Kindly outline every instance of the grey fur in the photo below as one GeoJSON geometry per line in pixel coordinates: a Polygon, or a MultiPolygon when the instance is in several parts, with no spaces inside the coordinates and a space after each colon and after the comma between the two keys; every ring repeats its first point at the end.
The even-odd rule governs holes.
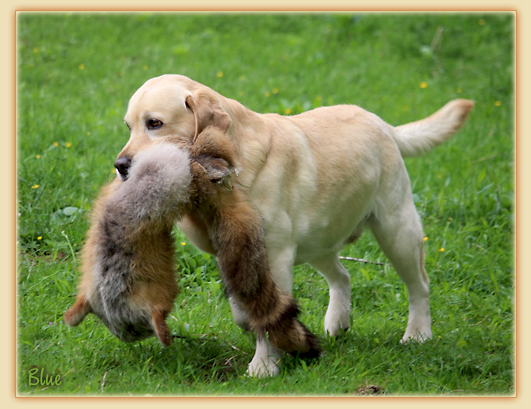
{"type": "Polygon", "coordinates": [[[111,202],[120,207],[122,212],[120,224],[127,226],[136,221],[147,218],[158,219],[168,217],[170,213],[178,210],[175,205],[189,201],[189,194],[188,189],[192,181],[192,175],[190,169],[190,158],[188,152],[168,143],[162,143],[150,149],[136,154],[130,169],[128,180],[120,185],[113,196],[111,202]]]}
{"type": "MultiPolygon", "coordinates": [[[[153,335],[150,311],[129,301],[135,278],[134,273],[135,254],[133,238],[143,237],[142,232],[147,232],[152,229],[161,229],[165,239],[160,246],[171,246],[174,241],[170,238],[172,225],[180,215],[181,211],[180,205],[189,201],[189,188],[192,181],[189,153],[170,144],[161,144],[137,155],[130,170],[130,177],[118,186],[106,204],[100,223],[100,235],[96,247],[94,274],[96,292],[91,298],[92,308],[113,334],[122,340],[128,342],[142,339],[153,335]]],[[[151,235],[145,234],[145,240],[149,240],[151,235]]]]}

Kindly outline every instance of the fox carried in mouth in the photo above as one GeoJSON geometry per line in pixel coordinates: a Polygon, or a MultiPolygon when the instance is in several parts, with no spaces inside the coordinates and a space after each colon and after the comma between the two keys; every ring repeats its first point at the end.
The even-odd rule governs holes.
{"type": "Polygon", "coordinates": [[[432,337],[429,298],[429,279],[424,269],[423,234],[421,222],[414,205],[409,178],[402,157],[421,155],[452,137],[465,122],[473,102],[461,99],[451,101],[428,118],[396,127],[389,125],[377,116],[353,105],[322,107],[294,116],[256,113],[205,86],[180,75],[166,75],[149,80],[131,98],[125,118],[131,136],[115,163],[118,179],[105,188],[96,206],[88,240],[83,252],[83,278],[78,299],[66,315],[67,323],[76,324],[90,311],[99,315],[112,332],[126,341],[156,334],[164,345],[171,339],[164,319],[170,311],[176,292],[170,231],[175,221],[191,242],[203,251],[216,255],[236,323],[257,333],[256,353],[249,366],[249,373],[256,376],[279,373],[278,362],[286,352],[314,356],[319,352],[317,339],[298,319],[298,309],[291,296],[294,264],[308,263],[323,275],[329,286],[330,300],[324,323],[326,333],[336,337],[350,326],[351,292],[349,275],[337,258],[342,246],[356,240],[365,228],[370,229],[406,286],[409,298],[409,321],[402,341],[428,339],[432,337]]]}
{"type": "Polygon", "coordinates": [[[227,291],[248,315],[250,329],[261,338],[268,336],[269,343],[285,352],[310,357],[318,356],[320,349],[317,339],[297,318],[299,310],[291,295],[282,291],[274,284],[269,271],[263,231],[259,216],[238,191],[232,189],[229,180],[233,172],[233,156],[229,140],[219,128],[209,127],[200,134],[191,150],[183,150],[172,144],[162,143],[137,155],[130,169],[127,181],[117,179],[105,188],[96,204],[88,240],[83,252],[83,276],[76,302],[64,315],[67,325],[78,325],[89,312],[97,315],[115,336],[124,341],[129,342],[156,335],[163,345],[170,346],[172,338],[165,321],[178,291],[175,278],[174,243],[171,234],[173,225],[192,210],[198,211],[211,228],[209,234],[218,255],[218,262],[227,291]]]}

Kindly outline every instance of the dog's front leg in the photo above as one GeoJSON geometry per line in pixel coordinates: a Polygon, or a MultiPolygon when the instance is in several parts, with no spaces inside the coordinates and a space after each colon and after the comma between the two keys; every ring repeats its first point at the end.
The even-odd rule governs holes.
{"type": "Polygon", "coordinates": [[[273,345],[268,341],[267,337],[257,337],[255,354],[248,366],[248,375],[253,377],[276,376],[280,371],[280,362],[286,353],[273,345]]]}
{"type": "MultiPolygon", "coordinates": [[[[278,374],[281,361],[285,357],[286,353],[280,349],[269,343],[268,337],[262,337],[258,336],[256,342],[256,348],[254,357],[248,366],[248,374],[255,377],[270,376],[274,376],[278,374]]],[[[287,294],[291,294],[293,282],[293,262],[295,250],[290,247],[278,252],[273,251],[269,253],[269,264],[271,271],[271,277],[278,288],[287,294]]],[[[246,331],[251,330],[248,315],[234,296],[229,296],[229,302],[235,323],[246,331]]]]}
{"type": "MultiPolygon", "coordinates": [[[[255,376],[274,375],[280,372],[277,364],[283,353],[298,354],[302,357],[315,357],[319,355],[320,349],[317,338],[297,319],[300,312],[290,293],[283,291],[274,282],[270,270],[263,233],[258,216],[254,210],[244,202],[239,202],[235,199],[235,204],[222,210],[217,217],[214,227],[219,266],[229,294],[247,315],[250,329],[257,334],[257,348],[255,356],[249,366],[249,374],[255,376]]],[[[292,283],[290,278],[287,282],[292,283]]]]}
{"type": "MultiPolygon", "coordinates": [[[[248,374],[255,377],[274,376],[278,374],[280,370],[280,365],[286,353],[273,345],[264,337],[257,337],[255,354],[248,366],[248,374]]],[[[296,249],[291,246],[287,246],[281,249],[268,248],[268,262],[270,269],[272,279],[278,288],[287,294],[291,294],[293,286],[293,266],[296,249]]],[[[233,308],[233,315],[236,321],[237,317],[233,308]]]]}
{"type": "MultiPolygon", "coordinates": [[[[268,250],[268,261],[270,268],[271,276],[274,282],[279,289],[288,294],[292,294],[293,280],[293,263],[296,249],[292,246],[287,246],[279,251],[275,249],[268,250]]],[[[247,313],[232,295],[229,299],[229,302],[235,323],[243,329],[245,330],[249,330],[249,319],[247,313]]]]}
{"type": "Polygon", "coordinates": [[[234,321],[238,326],[247,331],[250,330],[249,323],[249,319],[247,313],[243,310],[241,305],[238,302],[233,296],[229,296],[229,302],[234,321]]]}

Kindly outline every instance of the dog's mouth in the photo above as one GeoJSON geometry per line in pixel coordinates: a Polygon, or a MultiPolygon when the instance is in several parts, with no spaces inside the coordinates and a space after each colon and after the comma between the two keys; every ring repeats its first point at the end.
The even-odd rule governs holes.
{"type": "Polygon", "coordinates": [[[127,180],[128,176],[129,169],[131,166],[131,160],[128,156],[124,156],[117,159],[114,164],[116,171],[117,176],[123,181],[127,180]]]}
{"type": "Polygon", "coordinates": [[[127,174],[123,174],[118,170],[115,171],[115,172],[118,178],[122,181],[126,181],[127,177],[127,174]]]}

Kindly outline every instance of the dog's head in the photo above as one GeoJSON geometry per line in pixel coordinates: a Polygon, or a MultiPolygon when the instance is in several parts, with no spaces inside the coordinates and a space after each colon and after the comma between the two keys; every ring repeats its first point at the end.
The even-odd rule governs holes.
{"type": "Polygon", "coordinates": [[[231,125],[231,119],[222,106],[220,95],[207,87],[180,75],[163,75],[149,80],[137,90],[130,100],[124,120],[130,132],[130,139],[118,156],[115,165],[117,172],[117,176],[123,180],[127,179],[129,169],[136,154],[161,142],[170,142],[182,148],[189,148],[201,133],[210,125],[218,128],[225,133],[231,125]]]}

